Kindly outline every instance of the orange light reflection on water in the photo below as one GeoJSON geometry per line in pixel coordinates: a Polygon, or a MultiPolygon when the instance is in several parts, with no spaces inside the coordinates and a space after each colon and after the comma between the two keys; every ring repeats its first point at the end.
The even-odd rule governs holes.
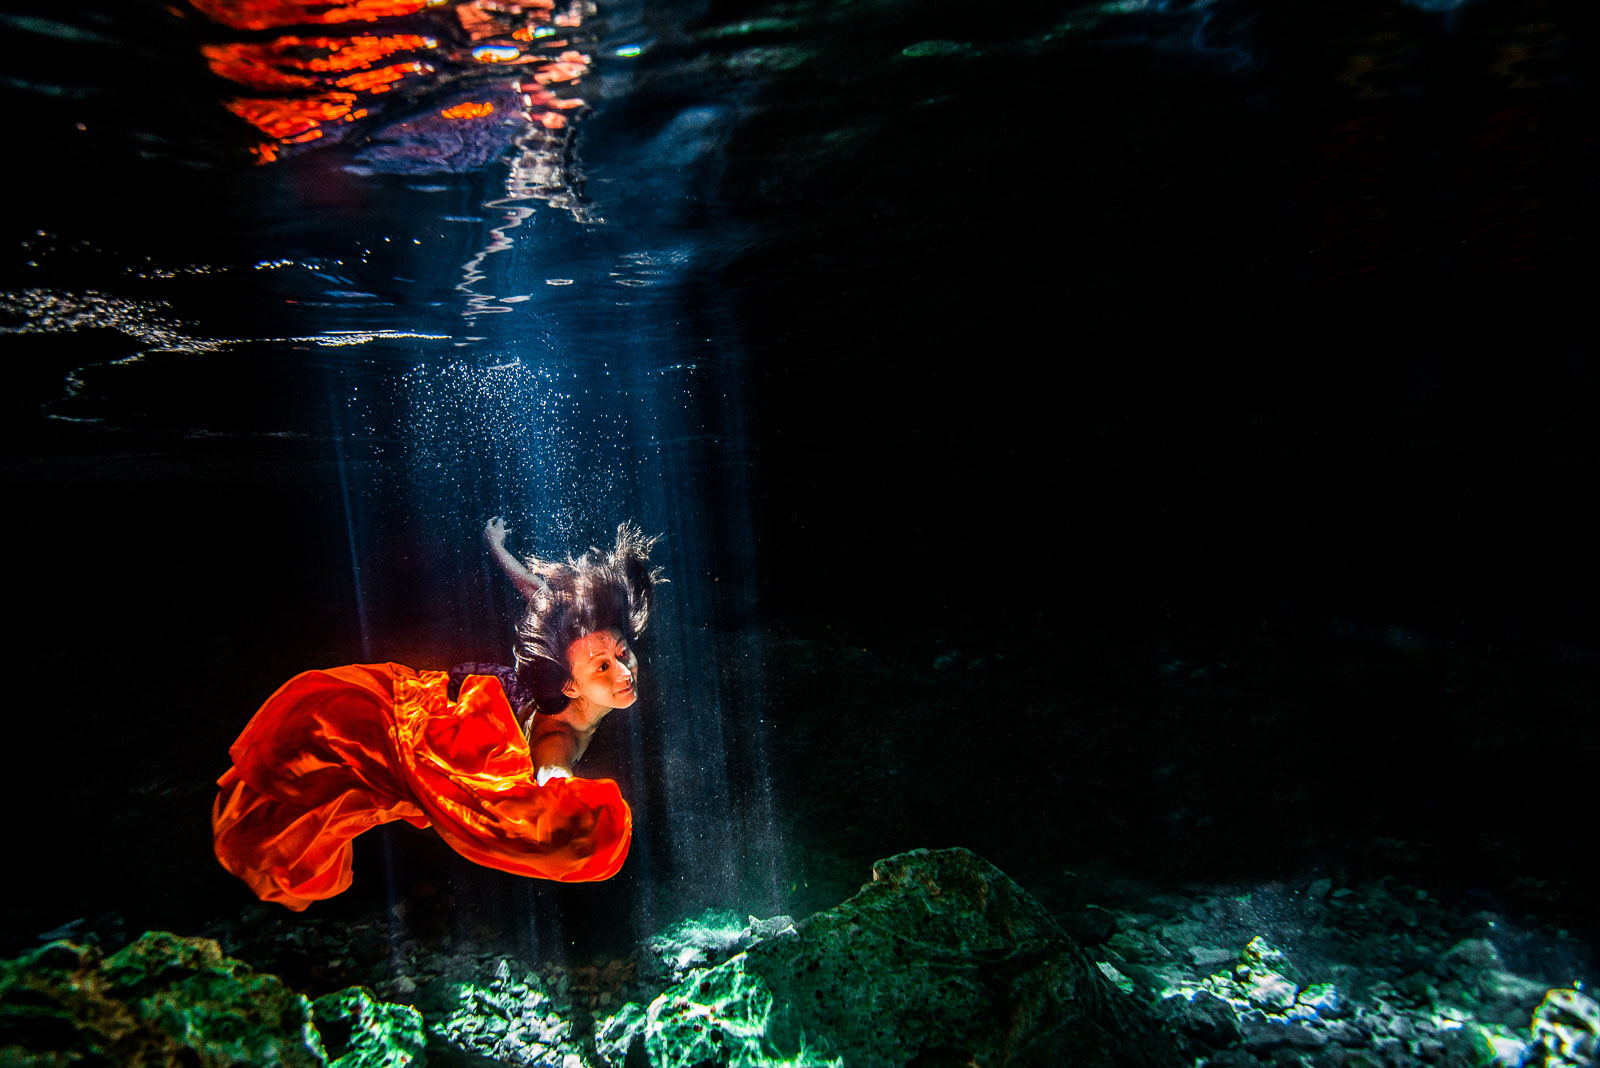
{"type": "Polygon", "coordinates": [[[430,0],[361,0],[340,4],[332,4],[318,0],[189,0],[196,9],[220,24],[239,30],[265,30],[297,25],[340,24],[354,22],[369,22],[410,15],[438,5],[430,0]]]}
{"type": "Polygon", "coordinates": [[[589,56],[573,51],[565,51],[555,60],[544,64],[533,76],[535,81],[542,85],[576,81],[586,72],[590,62],[589,56]]]}
{"type": "Polygon", "coordinates": [[[466,102],[440,111],[441,116],[450,119],[466,119],[483,117],[493,113],[494,107],[493,102],[466,102]]]}
{"type": "MultiPolygon", "coordinates": [[[[535,129],[558,131],[568,126],[567,112],[583,106],[582,99],[557,97],[550,87],[574,85],[590,69],[590,57],[570,47],[569,39],[554,40],[553,25],[579,26],[588,7],[582,0],[469,1],[447,6],[440,0],[349,0],[340,4],[307,0],[189,0],[198,11],[227,27],[251,31],[320,25],[346,29],[342,35],[285,34],[269,39],[203,45],[203,55],[213,73],[252,92],[223,104],[271,140],[253,149],[260,163],[276,161],[286,147],[325,138],[330,127],[366,118],[378,104],[367,102],[406,83],[416,83],[408,98],[436,92],[480,65],[508,65],[519,69],[511,86],[520,93],[520,119],[535,129]],[[407,17],[413,29],[420,14],[433,21],[454,20],[461,30],[442,25],[439,36],[416,33],[352,33],[352,24],[407,17]],[[441,40],[461,42],[464,34],[467,43],[441,47],[441,40]]],[[[461,102],[439,109],[442,118],[464,122],[485,120],[495,113],[495,104],[480,97],[461,102]]]]}
{"type": "Polygon", "coordinates": [[[334,92],[307,98],[236,99],[225,102],[225,106],[275,140],[287,143],[302,143],[323,136],[321,126],[326,123],[362,117],[364,111],[355,107],[357,94],[348,92],[334,92]]]}
{"type": "Polygon", "coordinates": [[[372,93],[381,93],[389,90],[393,84],[400,81],[409,75],[425,73],[432,69],[424,64],[412,62],[354,73],[335,82],[339,87],[372,93]]]}
{"type": "MultiPolygon", "coordinates": [[[[203,46],[202,52],[213,72],[231,81],[256,89],[288,89],[312,87],[322,83],[312,74],[353,72],[372,72],[374,64],[402,52],[424,51],[438,46],[433,38],[415,35],[396,35],[347,38],[283,36],[268,42],[240,42],[203,46]]],[[[415,62],[395,65],[385,69],[410,73],[426,72],[426,64],[415,62]]],[[[396,75],[380,79],[385,82],[395,80],[396,75]]]]}

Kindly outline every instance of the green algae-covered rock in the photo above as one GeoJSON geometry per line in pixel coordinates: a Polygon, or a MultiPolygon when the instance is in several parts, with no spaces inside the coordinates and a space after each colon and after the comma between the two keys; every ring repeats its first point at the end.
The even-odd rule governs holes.
{"type": "Polygon", "coordinates": [[[0,1063],[31,1065],[102,1063],[125,1065],[184,1063],[203,1066],[266,1065],[295,1068],[325,1065],[308,1001],[276,978],[223,955],[215,941],[150,931],[118,953],[104,958],[96,947],[57,941],[16,959],[0,962],[0,1063]]]}
{"type": "Polygon", "coordinates": [[[404,1068],[423,1065],[426,1040],[422,1017],[415,1008],[376,1000],[369,989],[353,987],[320,996],[312,1004],[315,1023],[331,1068],[404,1068]]]}
{"type": "MultiPolygon", "coordinates": [[[[891,1068],[913,1063],[968,1063],[1013,1065],[1148,1066],[1178,1063],[1170,1036],[1107,980],[1038,903],[995,867],[965,849],[913,851],[876,863],[872,881],[851,899],[798,923],[793,933],[767,939],[715,967],[696,971],[666,991],[624,1029],[638,1035],[650,1065],[663,1068],[709,1063],[739,1068],[773,1065],[847,1065],[851,1068],[891,1068]]],[[[605,1051],[613,1057],[630,1046],[622,1034],[611,1034],[605,1051]]]]}
{"type": "Polygon", "coordinates": [[[644,978],[658,982],[661,987],[678,982],[690,971],[715,965],[767,938],[793,932],[794,922],[787,914],[764,919],[729,910],[707,909],[700,914],[677,922],[642,943],[638,957],[638,972],[644,978]]]}
{"type": "Polygon", "coordinates": [[[705,1064],[724,1064],[739,1068],[779,1066],[786,1068],[838,1068],[843,1061],[809,1046],[803,1026],[774,1036],[774,995],[761,974],[750,971],[748,954],[743,954],[706,971],[684,987],[669,991],[652,1003],[643,1020],[644,1048],[652,1068],[691,1068],[705,1064]]]}
{"type": "Polygon", "coordinates": [[[95,947],[57,941],[13,960],[0,961],[0,1065],[194,1065],[206,1068],[245,1065],[267,1068],[320,1068],[332,1062],[334,1068],[405,1068],[422,1065],[423,1034],[420,1016],[411,1008],[378,1002],[359,987],[324,996],[314,1005],[275,976],[225,956],[213,940],[152,931],[107,958],[95,947]]]}
{"type": "Polygon", "coordinates": [[[570,998],[555,998],[539,975],[502,958],[492,974],[458,975],[429,982],[420,1004],[427,1018],[427,1032],[442,1060],[461,1054],[475,1063],[518,1065],[559,1065],[582,1049],[573,1031],[574,1006],[570,998]]]}

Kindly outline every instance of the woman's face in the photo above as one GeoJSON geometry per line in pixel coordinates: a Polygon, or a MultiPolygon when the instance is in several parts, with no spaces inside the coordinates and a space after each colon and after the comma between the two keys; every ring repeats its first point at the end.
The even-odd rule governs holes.
{"type": "Polygon", "coordinates": [[[590,633],[579,638],[568,647],[567,658],[572,677],[562,691],[570,698],[585,698],[591,705],[612,709],[630,707],[636,699],[635,683],[637,664],[632,651],[616,629],[590,633]]]}

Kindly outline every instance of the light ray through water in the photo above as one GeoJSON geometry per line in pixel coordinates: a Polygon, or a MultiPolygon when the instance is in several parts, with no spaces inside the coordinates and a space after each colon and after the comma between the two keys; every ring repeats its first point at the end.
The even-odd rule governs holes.
{"type": "MultiPolygon", "coordinates": [[[[617,732],[638,826],[633,853],[635,929],[646,934],[677,901],[777,909],[778,847],[765,760],[761,648],[752,627],[752,538],[744,505],[749,496],[732,359],[701,351],[691,359],[663,359],[659,335],[649,344],[609,344],[604,357],[571,355],[549,340],[485,339],[491,358],[426,360],[391,378],[386,392],[351,396],[348,426],[364,427],[371,463],[352,466],[372,473],[352,520],[366,529],[406,529],[412,550],[435,557],[413,569],[429,588],[408,593],[374,590],[372,612],[392,621],[418,601],[456,630],[428,635],[436,653],[469,660],[462,645],[488,640],[493,659],[509,664],[515,598],[483,549],[480,526],[493,513],[509,518],[514,550],[549,558],[608,543],[618,522],[630,518],[663,537],[654,555],[669,577],[642,645],[647,702],[607,720],[601,731],[617,732]]],[[[364,584],[372,589],[383,560],[374,557],[364,584]]],[[[645,330],[643,309],[627,325],[645,330]]]]}

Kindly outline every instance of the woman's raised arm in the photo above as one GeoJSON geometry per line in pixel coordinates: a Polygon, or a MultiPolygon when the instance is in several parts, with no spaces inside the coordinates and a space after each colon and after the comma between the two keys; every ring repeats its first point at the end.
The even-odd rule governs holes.
{"type": "Polygon", "coordinates": [[[505,541],[509,530],[502,516],[494,516],[489,519],[484,529],[484,537],[493,558],[525,598],[530,599],[545,584],[519,560],[505,548],[505,541]]]}

